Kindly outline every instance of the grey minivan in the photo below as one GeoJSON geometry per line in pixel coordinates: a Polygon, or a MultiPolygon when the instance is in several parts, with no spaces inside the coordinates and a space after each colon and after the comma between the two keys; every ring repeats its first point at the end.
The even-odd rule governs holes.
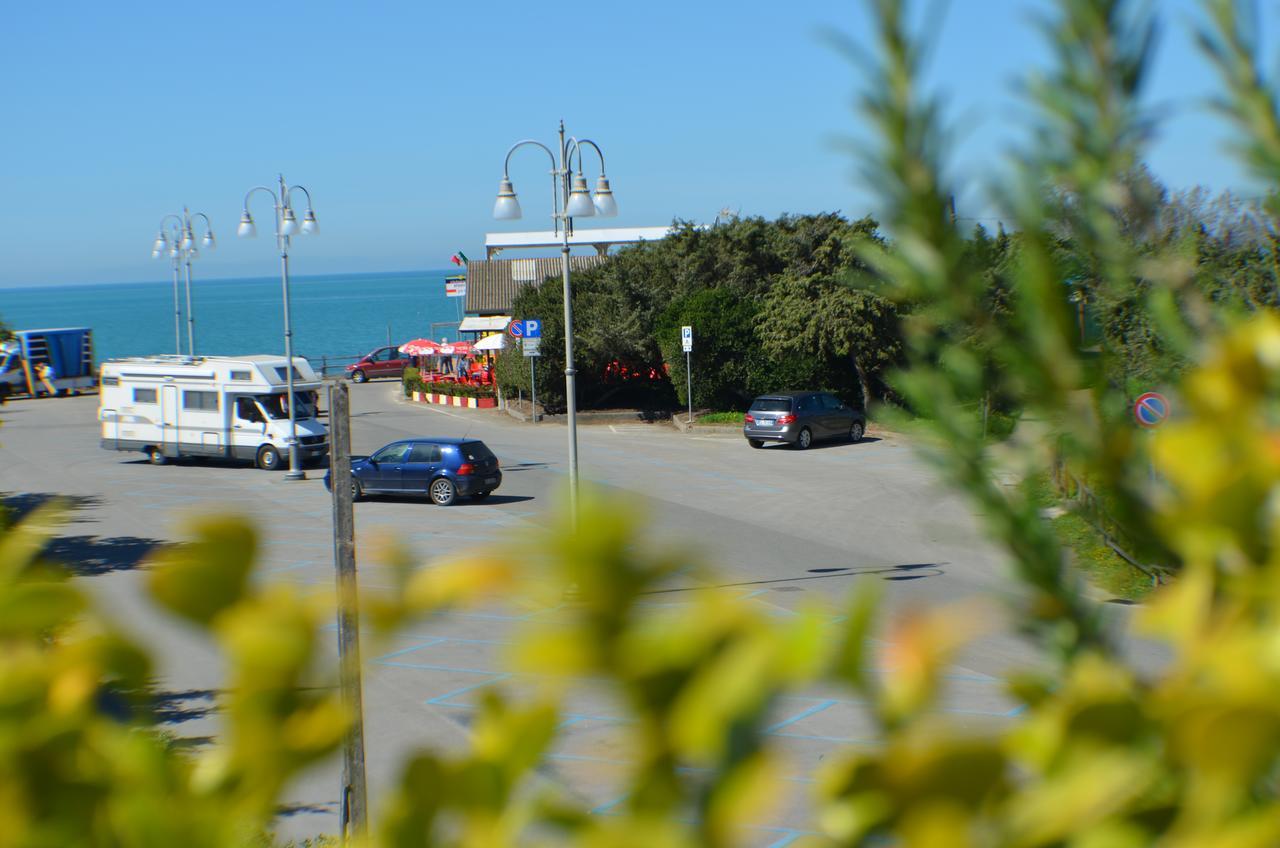
{"type": "Polygon", "coordinates": [[[752,448],[761,448],[765,442],[788,442],[798,449],[806,449],[816,440],[830,438],[845,438],[856,443],[863,438],[866,424],[865,414],[861,409],[850,406],[829,393],[807,391],[773,393],[757,397],[744,417],[743,433],[752,448]]]}

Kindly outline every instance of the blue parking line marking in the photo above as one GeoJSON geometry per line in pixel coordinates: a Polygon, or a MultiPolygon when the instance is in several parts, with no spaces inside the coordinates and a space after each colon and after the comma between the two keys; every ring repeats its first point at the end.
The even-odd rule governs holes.
{"type": "Polygon", "coordinates": [[[788,738],[839,744],[872,747],[883,744],[883,740],[867,739],[852,737],[841,737],[811,734],[803,734],[787,732],[775,732],[768,735],[784,738],[788,738]]]}
{"type": "Polygon", "coordinates": [[[480,669],[465,667],[434,664],[401,662],[397,661],[384,661],[378,660],[377,664],[390,667],[432,671],[457,672],[471,674],[499,675],[505,678],[511,677],[511,674],[494,671],[493,669],[480,669]]]}
{"type": "Polygon", "coordinates": [[[614,759],[587,755],[580,755],[549,752],[543,756],[547,759],[552,759],[576,762],[590,762],[620,765],[635,765],[634,761],[614,759]]]}
{"type": "Polygon", "coordinates": [[[783,728],[823,711],[838,703],[835,699],[827,699],[783,721],[769,727],[764,730],[766,734],[771,733],[775,733],[783,728]]]}
{"type": "Polygon", "coordinates": [[[439,705],[455,707],[473,707],[469,704],[455,704],[446,702],[451,698],[484,686],[493,684],[509,678],[510,674],[495,674],[491,672],[471,672],[475,673],[484,673],[490,675],[491,679],[464,686],[428,700],[424,702],[429,705],[439,705]]]}
{"type": "Polygon", "coordinates": [[[610,810],[628,799],[629,795],[622,795],[622,796],[591,809],[590,812],[593,815],[605,815],[610,810]]]}
{"type": "Polygon", "coordinates": [[[370,661],[373,662],[384,662],[393,657],[413,652],[448,640],[446,637],[438,637],[426,642],[416,644],[381,656],[370,661]]]}
{"type": "Polygon", "coordinates": [[[1019,705],[1011,709],[1002,712],[990,710],[975,710],[960,708],[950,708],[946,707],[942,708],[943,712],[954,714],[983,716],[987,716],[1003,718],[1013,718],[1025,711],[1026,705],[1019,705]]]}

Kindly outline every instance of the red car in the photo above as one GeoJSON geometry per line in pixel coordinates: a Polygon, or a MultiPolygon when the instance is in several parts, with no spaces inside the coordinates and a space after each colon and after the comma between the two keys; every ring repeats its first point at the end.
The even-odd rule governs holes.
{"type": "Polygon", "coordinates": [[[409,358],[399,353],[397,346],[389,346],[379,348],[369,353],[353,364],[346,366],[347,374],[354,383],[361,383],[375,377],[400,377],[404,368],[412,364],[409,358]]]}

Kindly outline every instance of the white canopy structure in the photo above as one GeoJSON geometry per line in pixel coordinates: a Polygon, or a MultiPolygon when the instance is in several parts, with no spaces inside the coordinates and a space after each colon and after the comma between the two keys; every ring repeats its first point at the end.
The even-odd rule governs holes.
{"type": "Polygon", "coordinates": [[[485,332],[504,331],[511,320],[511,316],[466,316],[459,326],[459,332],[485,332]]]}
{"type": "Polygon", "coordinates": [[[475,344],[473,349],[477,351],[492,351],[504,349],[506,345],[506,338],[504,333],[498,333],[486,337],[480,340],[475,344]]]}

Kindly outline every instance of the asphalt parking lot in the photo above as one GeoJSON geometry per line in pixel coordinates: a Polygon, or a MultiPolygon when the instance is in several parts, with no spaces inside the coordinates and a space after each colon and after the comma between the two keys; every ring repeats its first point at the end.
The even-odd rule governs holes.
{"type": "MultiPolygon", "coordinates": [[[[751,450],[735,432],[681,434],[666,424],[583,425],[579,435],[583,481],[624,493],[648,513],[652,535],[681,543],[718,567],[721,583],[770,616],[785,617],[817,604],[836,619],[858,581],[880,581],[889,610],[968,597],[998,598],[1008,587],[1000,553],[982,538],[979,516],[939,485],[932,471],[898,437],[877,434],[860,444],[832,443],[801,452],[785,449],[751,450]]],[[[260,578],[303,585],[332,586],[331,501],[316,470],[297,482],[244,466],[186,463],[150,467],[140,455],[106,452],[98,446],[95,397],[12,402],[0,410],[0,494],[19,510],[54,495],[70,498],[76,509],[53,551],[76,563],[83,580],[114,615],[161,655],[161,688],[173,710],[172,733],[203,741],[216,737],[220,661],[209,646],[140,601],[140,579],[148,550],[181,538],[183,522],[192,515],[229,511],[252,516],[262,531],[260,578]]],[[[355,505],[361,585],[385,586],[389,578],[376,563],[380,541],[393,537],[408,545],[424,563],[479,543],[518,538],[557,502],[565,477],[565,428],[522,423],[500,412],[426,407],[398,399],[394,382],[374,382],[352,388],[354,452],[362,454],[409,434],[483,438],[502,461],[504,485],[486,501],[439,508],[424,500],[376,498],[355,505]]],[[[373,809],[405,750],[427,744],[448,748],[464,744],[479,692],[491,684],[518,690],[531,683],[508,673],[502,658],[522,622],[557,611],[499,606],[438,616],[378,648],[365,647],[366,728],[373,809]]],[[[786,846],[812,826],[807,799],[817,765],[842,747],[877,745],[868,717],[846,690],[817,688],[780,704],[769,730],[784,754],[789,796],[755,826],[759,846],[786,846]]],[[[585,684],[570,701],[558,741],[542,773],[604,816],[622,800],[617,785],[630,763],[620,736],[625,718],[607,693],[585,684]]],[[[948,672],[944,710],[958,723],[975,726],[1006,721],[1017,712],[996,675],[1032,656],[1017,638],[997,634],[948,672]]],[[[337,830],[337,763],[317,771],[294,790],[281,833],[293,838],[337,830]]],[[[697,587],[685,585],[653,603],[679,607],[697,587]]]]}

